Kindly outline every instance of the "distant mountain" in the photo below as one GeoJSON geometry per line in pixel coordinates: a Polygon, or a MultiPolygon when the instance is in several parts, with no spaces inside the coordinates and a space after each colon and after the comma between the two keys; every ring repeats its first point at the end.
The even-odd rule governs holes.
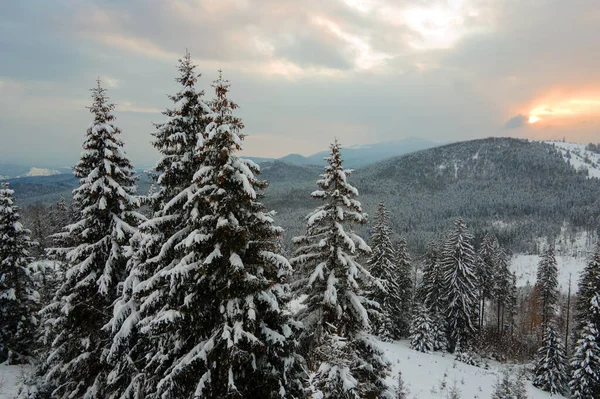
{"type": "MultiPolygon", "coordinates": [[[[593,234],[600,223],[600,179],[588,178],[589,171],[576,168],[563,157],[561,150],[547,143],[505,138],[492,138],[455,143],[400,156],[359,169],[348,179],[358,189],[364,209],[372,216],[379,201],[384,201],[390,210],[393,229],[406,235],[412,247],[422,251],[428,241],[443,234],[458,216],[463,216],[478,237],[488,230],[495,231],[499,237],[510,249],[520,252],[535,251],[539,241],[535,237],[558,236],[565,221],[574,230],[585,230],[593,234]]],[[[311,177],[292,170],[290,165],[281,164],[276,174],[265,171],[264,176],[271,182],[265,198],[267,205],[278,212],[277,220],[287,231],[288,237],[304,232],[304,216],[320,202],[309,197],[316,188],[319,170],[311,177]],[[289,173],[299,176],[293,183],[278,178],[289,173]],[[283,168],[291,168],[287,173],[283,168]]],[[[365,235],[369,228],[356,228],[365,235]]]]}
{"type": "Polygon", "coordinates": [[[19,206],[25,206],[37,202],[48,204],[57,200],[63,194],[65,198],[70,199],[72,190],[77,187],[79,183],[78,179],[74,177],[72,173],[67,174],[60,174],[45,176],[31,176],[9,179],[7,181],[15,192],[15,196],[18,202],[19,206]]]}
{"type": "Polygon", "coordinates": [[[10,164],[6,164],[0,163],[0,178],[5,178],[3,179],[11,178],[22,175],[26,174],[30,169],[30,167],[18,165],[10,164]]]}
{"type": "MultiPolygon", "coordinates": [[[[418,138],[412,137],[395,141],[384,142],[365,145],[350,146],[342,148],[342,154],[346,166],[350,168],[359,168],[393,157],[438,146],[441,144],[418,138]]],[[[328,150],[325,150],[307,157],[297,154],[290,154],[278,160],[297,165],[325,165],[324,158],[329,154],[328,150]]]]}
{"type": "Polygon", "coordinates": [[[62,173],[59,170],[53,169],[40,168],[36,167],[32,167],[24,176],[25,177],[42,176],[50,176],[60,174],[62,173]]]}
{"type": "MultiPolygon", "coordinates": [[[[440,238],[458,216],[464,217],[474,233],[480,238],[485,231],[494,231],[502,242],[512,251],[524,253],[537,251],[541,237],[557,238],[565,232],[574,234],[582,232],[593,238],[600,224],[600,179],[596,178],[600,161],[579,145],[566,143],[548,143],[506,138],[491,138],[455,143],[411,153],[359,168],[348,179],[360,192],[360,199],[366,212],[373,215],[378,203],[383,200],[390,210],[392,227],[396,232],[405,234],[413,250],[420,253],[429,239],[440,238]]],[[[309,195],[317,189],[316,182],[323,170],[322,166],[295,164],[278,160],[261,162],[261,173],[258,177],[270,183],[263,200],[268,208],[277,211],[276,222],[284,227],[288,239],[305,231],[305,215],[322,203],[309,195]]],[[[21,206],[39,201],[47,203],[54,201],[62,194],[69,198],[78,181],[70,173],[51,176],[27,177],[9,180],[21,206]]],[[[149,181],[148,176],[142,173],[138,185],[138,193],[148,193],[149,181]]],[[[369,229],[369,225],[355,228],[366,237],[369,229]]]]}
{"type": "Polygon", "coordinates": [[[68,172],[68,169],[64,168],[55,169],[51,169],[33,166],[29,166],[9,164],[0,164],[0,178],[5,179],[36,176],[46,176],[55,175],[63,173],[68,172]]]}

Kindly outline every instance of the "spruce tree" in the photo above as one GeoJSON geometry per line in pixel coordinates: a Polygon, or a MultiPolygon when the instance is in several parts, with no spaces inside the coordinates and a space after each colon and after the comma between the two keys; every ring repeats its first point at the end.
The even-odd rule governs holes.
{"type": "Polygon", "coordinates": [[[600,240],[596,245],[593,255],[590,258],[581,274],[578,286],[578,290],[575,302],[575,313],[574,317],[575,323],[575,331],[579,332],[591,322],[595,325],[597,329],[600,329],[600,315],[596,316],[589,311],[592,298],[596,295],[600,294],[600,240]]]}
{"type": "Polygon", "coordinates": [[[399,337],[408,337],[412,315],[411,312],[413,301],[414,283],[411,276],[412,272],[411,259],[405,237],[401,235],[396,242],[395,261],[397,271],[395,277],[399,292],[395,295],[398,297],[398,312],[392,315],[392,320],[397,330],[399,337]]]}
{"type": "Polygon", "coordinates": [[[31,354],[34,333],[37,322],[35,315],[38,296],[28,270],[28,265],[32,260],[29,250],[36,245],[29,237],[30,231],[24,228],[20,221],[19,209],[16,205],[13,197],[14,191],[10,189],[8,183],[2,183],[0,189],[0,363],[16,364],[26,362],[31,354]]]}
{"type": "Polygon", "coordinates": [[[302,341],[310,373],[317,373],[312,380],[324,398],[361,398],[391,395],[386,385],[385,379],[389,371],[389,366],[382,353],[368,335],[371,317],[377,316],[378,304],[366,298],[365,290],[374,280],[370,274],[357,260],[358,255],[370,253],[370,249],[360,237],[348,229],[350,223],[364,224],[367,217],[362,211],[360,202],[356,198],[359,192],[346,180],[351,171],[343,168],[340,147],[337,141],[332,145],[325,172],[317,183],[320,189],[312,193],[313,198],[322,200],[326,203],[307,215],[307,231],[305,236],[293,238],[297,248],[291,262],[298,270],[299,278],[296,282],[297,294],[305,296],[305,306],[297,316],[304,325],[302,341]]]}
{"type": "Polygon", "coordinates": [[[542,324],[543,328],[545,331],[555,316],[558,299],[558,270],[553,246],[549,246],[545,252],[538,266],[536,285],[539,291],[539,298],[541,310],[542,324]]]}
{"type": "Polygon", "coordinates": [[[59,243],[73,245],[54,248],[49,253],[64,257],[67,263],[63,282],[52,302],[44,311],[47,318],[45,322],[54,338],[43,368],[45,375],[45,383],[55,386],[52,397],[61,398],[106,398],[106,381],[108,366],[105,360],[105,352],[110,343],[110,335],[101,328],[109,321],[113,303],[117,297],[119,286],[126,274],[126,261],[124,249],[142,216],[136,212],[140,200],[135,196],[135,177],[133,167],[123,151],[123,143],[118,136],[122,131],[114,125],[114,104],[110,104],[99,80],[97,87],[92,90],[93,105],[89,108],[95,119],[87,130],[81,158],[74,170],[75,176],[79,178],[80,186],[73,191],[73,199],[80,211],[80,219],[66,227],[64,232],[58,235],[59,243]]]}
{"type": "Polygon", "coordinates": [[[398,372],[397,381],[398,385],[396,388],[396,393],[394,397],[394,399],[407,399],[408,397],[408,391],[405,385],[402,375],[401,371],[398,372]]]}
{"type": "Polygon", "coordinates": [[[499,377],[494,387],[494,391],[492,395],[491,399],[509,399],[513,398],[513,383],[511,380],[511,374],[509,369],[505,368],[501,373],[501,378],[499,377]]]}
{"type": "Polygon", "coordinates": [[[449,349],[454,352],[458,343],[463,350],[468,348],[470,339],[476,330],[473,321],[477,308],[476,277],[474,273],[475,261],[475,254],[472,244],[473,239],[463,220],[459,218],[444,244],[441,263],[442,273],[442,296],[446,306],[445,313],[447,322],[449,349]]]}
{"type": "Polygon", "coordinates": [[[542,345],[538,350],[534,373],[535,373],[533,384],[536,387],[552,394],[565,394],[567,391],[567,371],[563,344],[554,327],[548,326],[545,331],[542,345]]]}
{"type": "Polygon", "coordinates": [[[410,347],[415,350],[422,352],[428,352],[434,349],[433,334],[434,333],[431,318],[426,307],[421,305],[417,305],[414,314],[410,330],[410,347]]]}
{"type": "Polygon", "coordinates": [[[389,215],[384,203],[380,202],[375,215],[371,238],[372,253],[367,262],[371,275],[380,280],[381,286],[377,285],[373,287],[370,298],[381,305],[381,318],[372,318],[372,329],[379,337],[385,340],[399,339],[401,332],[401,327],[398,322],[401,316],[402,290],[399,279],[399,269],[396,256],[391,240],[391,230],[389,226],[389,215]]]}
{"type": "Polygon", "coordinates": [[[509,368],[505,368],[502,372],[501,375],[494,387],[494,391],[492,395],[492,399],[527,399],[527,390],[525,384],[524,374],[523,370],[517,371],[517,376],[513,379],[512,372],[509,368]]]}
{"type": "Polygon", "coordinates": [[[504,328],[505,314],[507,309],[510,311],[512,276],[509,268],[508,261],[505,251],[498,243],[496,239],[494,246],[494,268],[493,272],[494,286],[494,294],[493,294],[497,301],[497,324],[498,332],[501,333],[504,328]]]}
{"type": "Polygon", "coordinates": [[[228,99],[229,83],[220,78],[213,85],[216,93],[205,134],[200,138],[195,156],[202,161],[190,184],[181,195],[185,199],[184,210],[189,216],[181,231],[169,238],[178,254],[177,260],[165,266],[133,288],[142,294],[137,329],[150,344],[145,355],[150,361],[143,367],[147,375],[154,373],[155,378],[148,380],[144,390],[147,398],[245,398],[249,397],[272,398],[298,395],[301,388],[299,373],[300,359],[295,353],[294,323],[284,309],[287,298],[285,279],[292,270],[286,258],[276,252],[277,238],[283,231],[274,224],[273,215],[259,202],[267,183],[258,179],[259,167],[252,162],[238,158],[236,153],[242,149],[243,124],[232,112],[238,107],[228,99]]]}
{"type": "Polygon", "coordinates": [[[434,241],[430,241],[427,245],[426,253],[424,259],[424,263],[422,283],[418,291],[419,300],[427,306],[432,314],[438,314],[442,313],[445,307],[442,298],[442,269],[440,265],[441,257],[440,249],[434,241]]]}
{"type": "Polygon", "coordinates": [[[432,320],[432,330],[433,350],[441,350],[443,351],[447,349],[447,323],[445,313],[445,303],[442,297],[443,287],[442,288],[443,278],[443,271],[440,264],[441,258],[441,250],[435,242],[430,241],[427,246],[427,250],[425,256],[422,283],[417,294],[420,301],[425,305],[428,310],[432,320]]]}
{"type": "Polygon", "coordinates": [[[478,252],[478,255],[474,271],[477,278],[478,288],[479,314],[479,329],[484,328],[485,314],[485,306],[486,300],[492,300],[494,292],[494,275],[495,265],[494,263],[496,259],[495,254],[495,246],[496,238],[489,233],[485,235],[478,252]]]}
{"type": "Polygon", "coordinates": [[[571,379],[569,383],[570,390],[574,398],[581,399],[591,399],[600,397],[600,333],[594,324],[588,323],[581,332],[580,337],[575,346],[575,352],[571,361],[571,379]]]}
{"type": "MultiPolygon", "coordinates": [[[[167,120],[155,126],[153,145],[161,155],[152,177],[155,182],[146,201],[152,213],[148,221],[142,223],[131,241],[132,251],[128,264],[129,273],[124,283],[122,295],[115,304],[113,316],[107,326],[112,333],[113,341],[109,354],[113,369],[109,377],[110,394],[116,397],[144,397],[155,391],[161,376],[172,364],[172,348],[166,346],[171,334],[179,328],[172,323],[161,323],[152,327],[152,334],[143,334],[139,325],[140,319],[159,310],[162,304],[157,297],[167,298],[171,295],[169,286],[165,282],[170,281],[169,270],[181,261],[185,253],[176,238],[186,237],[191,231],[192,212],[199,212],[196,208],[187,206],[188,190],[195,174],[203,162],[202,154],[198,150],[198,144],[204,140],[211,110],[203,98],[205,93],[197,87],[198,74],[190,56],[188,51],[179,61],[178,68],[179,76],[175,79],[180,87],[176,93],[167,97],[173,102],[173,107],[163,112],[167,120]],[[149,363],[155,368],[152,372],[145,371],[149,363]]],[[[191,333],[206,336],[207,332],[202,332],[198,322],[188,326],[191,333]]],[[[202,309],[195,309],[199,314],[202,309]]]]}

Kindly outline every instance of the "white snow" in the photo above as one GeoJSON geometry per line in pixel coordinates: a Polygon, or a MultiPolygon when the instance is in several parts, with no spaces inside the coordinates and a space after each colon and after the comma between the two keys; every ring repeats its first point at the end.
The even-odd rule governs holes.
{"type": "Polygon", "coordinates": [[[600,155],[585,149],[586,145],[584,144],[563,142],[546,141],[546,143],[557,147],[561,152],[565,161],[567,161],[576,169],[588,169],[588,178],[600,178],[600,155]],[[570,154],[570,158],[567,158],[567,150],[570,154]]]}
{"type": "Polygon", "coordinates": [[[40,168],[36,167],[32,167],[24,176],[23,174],[24,177],[43,176],[50,176],[60,174],[61,172],[57,170],[51,169],[40,168]]]}
{"type": "MultiPolygon", "coordinates": [[[[571,275],[571,285],[573,294],[576,291],[579,278],[581,272],[585,267],[587,260],[585,257],[577,257],[556,255],[558,270],[558,279],[560,291],[566,293],[568,290],[569,275],[571,275]]],[[[516,272],[517,282],[517,286],[526,286],[528,281],[531,286],[535,285],[536,279],[537,269],[541,259],[541,255],[532,255],[518,254],[513,257],[510,262],[511,270],[516,272]]]]}
{"type": "MultiPolygon", "coordinates": [[[[389,343],[376,341],[392,365],[392,375],[387,379],[390,386],[397,386],[397,372],[401,371],[405,385],[409,391],[408,398],[412,399],[447,398],[449,389],[455,385],[461,392],[461,398],[486,399],[491,397],[497,380],[502,369],[510,366],[491,361],[489,361],[489,371],[482,367],[471,366],[454,360],[454,356],[450,354],[443,354],[438,352],[424,353],[410,349],[408,341],[400,341],[389,343]]],[[[538,399],[551,398],[550,394],[533,387],[529,381],[528,386],[528,399],[538,399]]],[[[563,398],[559,395],[553,395],[552,398],[563,398]]]]}
{"type": "Polygon", "coordinates": [[[0,364],[0,399],[14,399],[18,393],[18,389],[19,385],[23,380],[25,373],[30,372],[30,366],[9,366],[4,364],[0,364]]]}

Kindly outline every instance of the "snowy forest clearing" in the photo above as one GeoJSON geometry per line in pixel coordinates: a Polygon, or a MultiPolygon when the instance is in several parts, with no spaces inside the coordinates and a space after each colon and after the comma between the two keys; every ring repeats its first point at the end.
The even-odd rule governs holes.
{"type": "MultiPolygon", "coordinates": [[[[569,277],[571,275],[571,286],[573,290],[577,290],[577,284],[580,274],[586,265],[587,257],[557,256],[556,258],[558,269],[558,283],[560,291],[565,293],[568,291],[569,277]]],[[[528,283],[533,286],[536,282],[536,273],[541,259],[541,255],[535,255],[517,254],[510,260],[511,271],[516,272],[517,282],[517,286],[522,287],[526,286],[528,283]]]]}
{"type": "MultiPolygon", "coordinates": [[[[403,340],[390,343],[380,342],[380,346],[388,359],[392,364],[392,375],[387,382],[392,386],[397,385],[396,377],[400,370],[408,393],[407,398],[414,399],[441,398],[447,398],[450,389],[456,385],[462,399],[486,399],[491,398],[494,391],[494,387],[504,368],[508,366],[490,360],[490,370],[455,361],[452,354],[438,352],[424,353],[410,349],[408,341],[403,340]]],[[[529,399],[551,398],[550,394],[532,386],[529,380],[527,386],[529,399]]],[[[562,398],[563,396],[556,394],[552,398],[562,398]]]]}

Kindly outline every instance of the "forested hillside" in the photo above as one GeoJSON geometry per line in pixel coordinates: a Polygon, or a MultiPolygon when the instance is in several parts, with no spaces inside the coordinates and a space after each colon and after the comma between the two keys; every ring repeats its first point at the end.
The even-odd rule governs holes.
{"type": "MultiPolygon", "coordinates": [[[[385,201],[389,208],[392,230],[405,234],[411,247],[421,253],[427,241],[443,233],[458,216],[462,215],[472,228],[476,236],[481,236],[485,230],[493,229],[500,241],[510,249],[517,252],[536,251],[534,237],[558,235],[564,222],[577,229],[594,230],[598,224],[597,210],[600,206],[600,179],[588,179],[585,170],[577,170],[565,161],[558,150],[550,144],[507,138],[489,138],[451,144],[398,157],[356,170],[353,176],[356,186],[360,189],[365,209],[371,215],[380,201],[385,201]]],[[[278,211],[278,219],[291,237],[302,230],[304,216],[314,204],[309,195],[314,186],[313,180],[316,176],[301,167],[280,163],[263,168],[262,177],[271,182],[264,201],[278,211]]]]}

